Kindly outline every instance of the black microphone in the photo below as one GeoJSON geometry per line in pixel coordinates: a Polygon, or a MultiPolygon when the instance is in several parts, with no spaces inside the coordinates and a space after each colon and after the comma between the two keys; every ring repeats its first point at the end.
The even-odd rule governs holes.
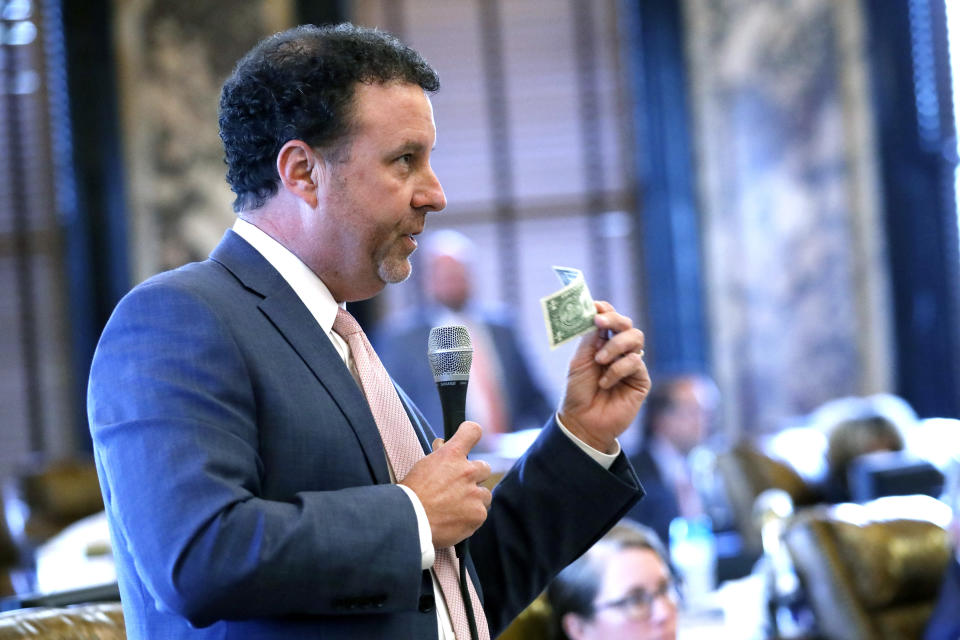
{"type": "MultiPolygon", "coordinates": [[[[437,326],[430,330],[427,352],[441,402],[444,426],[444,439],[448,440],[452,438],[460,424],[465,420],[466,395],[473,352],[472,342],[467,327],[460,325],[437,326]]],[[[455,545],[455,552],[460,561],[460,572],[459,579],[461,595],[464,601],[471,637],[475,640],[479,637],[468,587],[466,567],[469,550],[469,537],[455,545]]]]}
{"type": "Polygon", "coordinates": [[[431,328],[428,341],[428,356],[440,398],[443,415],[445,441],[452,438],[460,424],[465,420],[466,395],[473,352],[472,342],[467,327],[460,325],[450,325],[431,328]]]}

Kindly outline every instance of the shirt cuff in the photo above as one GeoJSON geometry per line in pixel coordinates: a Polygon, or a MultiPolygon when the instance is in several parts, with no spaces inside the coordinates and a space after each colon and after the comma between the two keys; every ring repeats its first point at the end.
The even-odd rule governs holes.
{"type": "Polygon", "coordinates": [[[621,452],[621,448],[618,440],[615,440],[616,450],[614,454],[607,454],[596,449],[585,443],[577,437],[564,426],[557,413],[555,416],[556,422],[564,434],[569,438],[585,453],[605,469],[609,470],[621,452]]]}
{"type": "Polygon", "coordinates": [[[418,497],[413,490],[402,484],[398,486],[407,494],[413,506],[417,519],[421,553],[421,569],[426,570],[430,569],[433,565],[435,560],[435,551],[432,541],[432,533],[424,507],[418,497]]]}

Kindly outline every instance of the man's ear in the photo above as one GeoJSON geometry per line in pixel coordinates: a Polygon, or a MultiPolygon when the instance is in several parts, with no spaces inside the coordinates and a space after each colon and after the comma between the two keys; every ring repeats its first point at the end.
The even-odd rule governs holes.
{"type": "Polygon", "coordinates": [[[584,636],[584,631],[585,621],[583,617],[574,613],[567,613],[562,616],[561,623],[565,635],[572,640],[581,640],[584,636]]]}
{"type": "Polygon", "coordinates": [[[277,169],[279,177],[284,188],[291,193],[304,201],[314,209],[318,203],[318,190],[322,188],[323,172],[323,164],[322,160],[307,143],[301,140],[290,140],[284,144],[277,156],[277,169]]]}

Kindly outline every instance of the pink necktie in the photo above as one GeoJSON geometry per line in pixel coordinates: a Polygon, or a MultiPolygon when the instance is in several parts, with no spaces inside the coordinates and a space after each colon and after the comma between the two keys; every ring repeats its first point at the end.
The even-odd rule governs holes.
{"type": "MultiPolygon", "coordinates": [[[[380,434],[397,482],[401,481],[409,472],[413,465],[425,455],[413,427],[388,374],[359,325],[350,313],[339,307],[333,327],[334,331],[346,341],[350,349],[362,387],[380,434]]],[[[458,577],[459,563],[451,547],[436,549],[436,558],[433,568],[441,587],[451,618],[457,640],[471,640],[464,602],[460,594],[458,577]]],[[[480,601],[473,584],[469,581],[469,590],[473,606],[474,614],[481,640],[489,640],[489,632],[480,601]]]]}

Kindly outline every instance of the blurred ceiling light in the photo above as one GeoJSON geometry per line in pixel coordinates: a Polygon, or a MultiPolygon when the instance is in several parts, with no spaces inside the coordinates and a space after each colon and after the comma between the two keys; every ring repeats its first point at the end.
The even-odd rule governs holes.
{"type": "Polygon", "coordinates": [[[38,32],[36,27],[31,21],[21,21],[9,25],[3,38],[3,44],[18,46],[27,45],[33,42],[36,38],[38,32]]]}
{"type": "Polygon", "coordinates": [[[31,0],[9,0],[3,8],[2,17],[4,20],[15,21],[25,20],[31,16],[32,10],[32,4],[31,0]]]}

